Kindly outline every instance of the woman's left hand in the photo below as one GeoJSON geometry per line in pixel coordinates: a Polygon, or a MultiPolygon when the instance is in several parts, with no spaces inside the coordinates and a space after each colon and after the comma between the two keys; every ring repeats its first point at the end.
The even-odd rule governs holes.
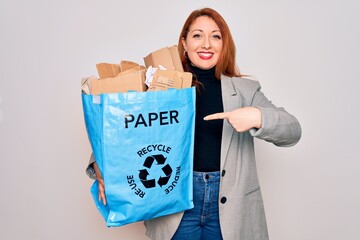
{"type": "Polygon", "coordinates": [[[253,107],[244,107],[229,112],[217,113],[209,115],[205,117],[204,116],[204,120],[226,119],[233,128],[238,132],[244,132],[249,130],[252,128],[261,128],[262,124],[262,117],[261,112],[259,108],[253,107]]]}

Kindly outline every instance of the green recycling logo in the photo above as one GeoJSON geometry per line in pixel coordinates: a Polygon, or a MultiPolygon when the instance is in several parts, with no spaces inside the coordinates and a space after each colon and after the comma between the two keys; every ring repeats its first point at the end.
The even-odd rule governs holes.
{"type": "Polygon", "coordinates": [[[139,177],[141,182],[144,186],[146,188],[152,188],[156,187],[156,183],[161,187],[167,184],[170,178],[173,171],[170,165],[168,164],[165,165],[166,159],[163,155],[159,154],[155,155],[152,155],[147,157],[144,162],[143,166],[146,168],[139,170],[139,177]],[[154,167],[161,167],[162,171],[162,172],[161,176],[150,176],[150,175],[148,171],[154,167]],[[158,164],[154,164],[155,161],[158,164]]]}

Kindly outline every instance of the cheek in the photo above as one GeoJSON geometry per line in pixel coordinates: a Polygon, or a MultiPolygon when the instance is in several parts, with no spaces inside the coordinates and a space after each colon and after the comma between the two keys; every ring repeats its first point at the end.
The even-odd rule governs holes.
{"type": "Polygon", "coordinates": [[[221,43],[217,43],[219,44],[214,45],[216,49],[218,54],[221,54],[223,46],[223,44],[221,43]]]}
{"type": "Polygon", "coordinates": [[[186,45],[187,48],[189,52],[196,51],[196,50],[198,47],[198,43],[195,41],[188,41],[186,45]]]}
{"type": "Polygon", "coordinates": [[[191,62],[192,62],[196,61],[197,57],[198,57],[196,53],[197,52],[192,51],[188,51],[188,56],[191,62]]]}

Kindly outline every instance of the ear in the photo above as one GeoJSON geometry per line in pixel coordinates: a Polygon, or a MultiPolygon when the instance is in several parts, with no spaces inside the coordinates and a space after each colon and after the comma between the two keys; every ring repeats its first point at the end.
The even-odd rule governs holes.
{"type": "Polygon", "coordinates": [[[184,50],[187,51],[186,41],[185,38],[182,38],[181,40],[184,50]]]}

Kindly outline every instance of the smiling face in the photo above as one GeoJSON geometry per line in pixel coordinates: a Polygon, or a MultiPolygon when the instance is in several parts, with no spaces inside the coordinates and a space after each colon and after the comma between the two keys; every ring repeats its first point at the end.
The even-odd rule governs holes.
{"type": "Polygon", "coordinates": [[[219,28],[213,19],[207,16],[200,16],[193,22],[189,29],[186,39],[182,39],[182,43],[187,54],[192,64],[197,67],[205,70],[210,69],[216,65],[220,57],[222,50],[223,45],[222,36],[219,28]]]}

